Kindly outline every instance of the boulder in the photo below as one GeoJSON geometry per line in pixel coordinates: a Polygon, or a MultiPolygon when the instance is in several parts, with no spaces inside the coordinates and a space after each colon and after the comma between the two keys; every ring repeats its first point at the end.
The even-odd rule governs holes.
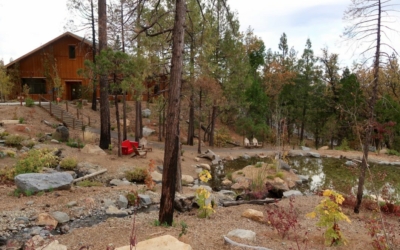
{"type": "Polygon", "coordinates": [[[317,150],[329,150],[329,146],[322,146],[324,147],[321,147],[317,150]]]}
{"type": "Polygon", "coordinates": [[[137,195],[139,196],[140,200],[140,205],[143,206],[148,206],[152,204],[153,203],[151,197],[148,195],[142,194],[137,195]]]}
{"type": "Polygon", "coordinates": [[[272,180],[267,180],[266,186],[270,193],[274,194],[277,198],[281,198],[283,196],[283,192],[289,191],[290,190],[287,183],[285,181],[278,177],[276,177],[272,180]]]}
{"type": "Polygon", "coordinates": [[[300,191],[296,190],[288,190],[290,191],[283,192],[283,197],[288,198],[292,196],[301,196],[303,195],[300,191]]]}
{"type": "Polygon", "coordinates": [[[156,184],[158,184],[162,182],[162,174],[155,171],[153,171],[152,173],[151,171],[151,176],[153,180],[156,184]]]}
{"type": "Polygon", "coordinates": [[[255,241],[256,237],[256,233],[250,230],[238,229],[236,229],[231,231],[226,235],[229,237],[235,237],[252,241],[255,241]]]}
{"type": "Polygon", "coordinates": [[[149,109],[146,109],[142,110],[142,117],[147,117],[145,118],[150,117],[151,113],[151,110],[149,109]]]}
{"type": "Polygon", "coordinates": [[[53,227],[54,230],[58,224],[58,222],[54,217],[47,213],[40,213],[37,218],[36,223],[36,225],[43,226],[49,226],[53,227]]]}
{"type": "Polygon", "coordinates": [[[192,176],[188,175],[182,175],[182,182],[186,183],[187,184],[193,184],[194,182],[194,178],[192,176]]]}
{"type": "Polygon", "coordinates": [[[143,136],[147,137],[151,135],[151,134],[155,132],[156,131],[145,126],[144,128],[143,126],[143,136]]]}
{"type": "Polygon", "coordinates": [[[123,195],[119,195],[119,197],[117,203],[119,208],[122,209],[126,209],[128,206],[128,202],[127,198],[123,195]]]}
{"type": "Polygon", "coordinates": [[[301,146],[301,149],[304,151],[310,151],[311,149],[309,147],[301,146]]]}
{"type": "Polygon", "coordinates": [[[260,222],[264,222],[264,217],[263,212],[256,210],[252,209],[248,209],[244,211],[241,216],[252,220],[260,222]]]}
{"type": "Polygon", "coordinates": [[[51,213],[51,216],[59,222],[57,223],[64,223],[69,221],[70,219],[70,217],[66,213],[58,211],[56,211],[51,213]]]}
{"type": "Polygon", "coordinates": [[[34,249],[37,250],[67,250],[67,246],[61,244],[56,240],[51,241],[49,244],[47,244],[44,246],[37,248],[34,249]]]}
{"type": "Polygon", "coordinates": [[[80,150],[84,153],[99,155],[107,155],[107,154],[104,150],[99,147],[100,146],[89,144],[87,144],[80,150]]]}
{"type": "Polygon", "coordinates": [[[110,182],[110,185],[113,186],[128,186],[132,184],[132,183],[126,180],[114,179],[113,178],[110,182]]]}
{"type": "Polygon", "coordinates": [[[16,176],[14,180],[17,187],[22,191],[28,191],[35,192],[46,191],[51,189],[58,190],[67,189],[67,190],[71,188],[71,184],[73,180],[72,176],[69,173],[57,172],[55,173],[50,173],[46,174],[36,173],[21,174],[16,176]]]}
{"type": "Polygon", "coordinates": [[[203,163],[199,165],[199,167],[205,170],[211,171],[211,168],[209,164],[203,163]]]}
{"type": "Polygon", "coordinates": [[[69,131],[67,127],[63,126],[58,126],[52,136],[52,138],[58,141],[62,141],[65,142],[69,140],[69,131]]]}
{"type": "Polygon", "coordinates": [[[123,217],[128,215],[128,212],[123,210],[121,210],[116,207],[112,205],[110,205],[106,210],[106,214],[109,215],[111,215],[119,217],[123,217]]]}
{"type": "Polygon", "coordinates": [[[290,171],[291,167],[290,168],[289,164],[284,161],[280,159],[279,160],[280,168],[287,171],[290,171]]]}
{"type": "MultiPolygon", "coordinates": [[[[188,244],[182,242],[170,235],[166,235],[158,237],[139,242],[134,249],[139,250],[147,250],[151,249],[164,250],[192,250],[192,247],[188,244]]],[[[130,245],[125,246],[114,249],[117,250],[131,250],[130,245]]]]}
{"type": "Polygon", "coordinates": [[[320,158],[320,154],[318,153],[312,152],[308,152],[308,156],[316,158],[320,158]]]}

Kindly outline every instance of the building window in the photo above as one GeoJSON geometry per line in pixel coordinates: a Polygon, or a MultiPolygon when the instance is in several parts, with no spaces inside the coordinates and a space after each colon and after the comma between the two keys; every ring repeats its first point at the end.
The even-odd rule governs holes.
{"type": "Polygon", "coordinates": [[[76,50],[75,52],[75,45],[69,45],[69,59],[75,59],[76,55],[75,54],[76,50]]]}
{"type": "Polygon", "coordinates": [[[24,85],[27,84],[29,88],[29,94],[46,94],[46,82],[44,78],[22,78],[22,89],[24,85]]]}

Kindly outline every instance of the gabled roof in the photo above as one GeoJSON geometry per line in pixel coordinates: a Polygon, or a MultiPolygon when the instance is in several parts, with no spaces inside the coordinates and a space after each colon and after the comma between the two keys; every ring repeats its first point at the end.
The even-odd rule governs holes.
{"type": "Polygon", "coordinates": [[[70,32],[66,32],[61,35],[55,38],[41,46],[22,56],[5,65],[5,68],[7,68],[12,65],[25,58],[29,56],[51,44],[58,40],[67,36],[70,36],[85,43],[90,46],[92,46],[92,42],[86,39],[74,34],[70,32]]]}

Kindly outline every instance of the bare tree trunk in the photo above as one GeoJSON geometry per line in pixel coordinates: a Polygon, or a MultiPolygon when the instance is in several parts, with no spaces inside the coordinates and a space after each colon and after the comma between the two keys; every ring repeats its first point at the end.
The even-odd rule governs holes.
{"type": "MultiPolygon", "coordinates": [[[[92,33],[92,49],[93,63],[96,64],[96,45],[95,30],[94,9],[93,4],[93,0],[91,0],[91,15],[92,33]]],[[[96,111],[97,109],[97,89],[96,80],[98,79],[93,79],[92,82],[93,80],[92,106],[92,110],[96,111]]]]}
{"type": "Polygon", "coordinates": [[[159,132],[158,139],[161,143],[162,139],[162,119],[163,121],[162,116],[163,111],[160,111],[159,114],[159,132]]]}
{"type": "Polygon", "coordinates": [[[202,91],[200,88],[199,101],[199,121],[198,138],[198,153],[201,154],[201,109],[202,95],[202,91]]]}
{"type": "Polygon", "coordinates": [[[372,91],[372,95],[368,102],[369,108],[369,120],[367,125],[363,148],[363,157],[361,166],[360,171],[358,187],[357,196],[357,202],[353,212],[358,213],[360,208],[362,200],[366,169],[368,168],[368,163],[369,143],[371,139],[372,129],[373,129],[372,125],[374,120],[374,111],[377,98],[378,87],[379,79],[380,53],[381,37],[381,1],[378,1],[378,7],[377,28],[376,49],[374,61],[374,77],[372,91]]]}
{"type": "Polygon", "coordinates": [[[214,145],[214,136],[215,124],[216,120],[217,112],[218,107],[214,103],[212,110],[211,123],[210,138],[209,142],[209,146],[213,147],[214,145]]]}
{"type": "MultiPolygon", "coordinates": [[[[100,120],[101,124],[100,133],[100,143],[99,147],[103,149],[107,149],[111,143],[110,124],[110,111],[109,106],[108,91],[109,87],[108,85],[107,76],[100,76],[100,120]]],[[[107,47],[107,27],[106,4],[106,0],[98,0],[99,24],[99,48],[100,52],[107,47]]]]}
{"type": "Polygon", "coordinates": [[[189,110],[189,121],[188,130],[187,141],[187,145],[193,145],[194,131],[194,94],[192,93],[190,97],[189,110]]]}
{"type": "Polygon", "coordinates": [[[126,106],[126,93],[124,90],[123,95],[123,140],[127,140],[127,123],[126,119],[127,121],[126,106]]]}
{"type": "Polygon", "coordinates": [[[116,112],[117,127],[118,139],[118,156],[121,157],[121,129],[120,122],[118,102],[118,96],[119,95],[115,94],[114,102],[116,110],[115,112],[116,112]]]}
{"type": "Polygon", "coordinates": [[[142,105],[141,107],[142,102],[140,101],[138,101],[138,104],[139,108],[138,106],[139,115],[138,120],[139,118],[139,138],[142,138],[143,136],[143,126],[142,111],[142,105]]]}
{"type": "Polygon", "coordinates": [[[176,0],[176,6],[175,19],[173,31],[173,39],[171,65],[171,71],[168,106],[168,115],[166,120],[167,130],[165,145],[164,163],[162,183],[162,191],[160,204],[159,219],[161,224],[166,223],[172,226],[173,219],[174,205],[173,207],[175,197],[177,170],[180,159],[179,150],[180,145],[179,138],[179,126],[180,104],[181,86],[183,62],[184,38],[184,30],[186,11],[185,0],[176,0]]]}
{"type": "Polygon", "coordinates": [[[135,118],[135,141],[139,142],[139,141],[141,137],[141,132],[140,119],[141,113],[139,103],[141,101],[137,101],[136,99],[135,104],[135,111],[136,109],[135,118]]]}

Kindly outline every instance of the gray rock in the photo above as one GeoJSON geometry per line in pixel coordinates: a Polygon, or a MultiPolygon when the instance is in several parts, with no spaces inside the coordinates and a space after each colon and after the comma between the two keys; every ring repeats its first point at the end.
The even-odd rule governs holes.
{"type": "Polygon", "coordinates": [[[153,132],[154,134],[155,130],[149,128],[145,126],[144,128],[143,126],[143,136],[146,136],[144,137],[150,136],[153,132]]]}
{"type": "Polygon", "coordinates": [[[301,146],[301,149],[304,151],[310,151],[311,149],[309,147],[301,146]]]}
{"type": "Polygon", "coordinates": [[[106,211],[106,214],[109,215],[117,216],[117,217],[121,216],[119,217],[127,216],[128,214],[128,212],[123,210],[121,210],[116,207],[111,205],[111,207],[110,205],[106,211]]]}
{"type": "Polygon", "coordinates": [[[248,154],[244,154],[243,157],[245,159],[250,159],[251,158],[248,154]]]}
{"type": "Polygon", "coordinates": [[[52,138],[56,140],[65,142],[69,140],[69,131],[67,127],[63,126],[58,126],[56,129],[55,133],[53,133],[52,138]]]}
{"type": "Polygon", "coordinates": [[[111,206],[114,206],[115,205],[114,201],[113,201],[110,199],[106,199],[105,198],[104,203],[105,208],[107,208],[111,206]]]}
{"type": "Polygon", "coordinates": [[[77,206],[77,202],[76,201],[72,201],[67,203],[67,207],[70,207],[68,208],[72,207],[77,206]]]}
{"type": "Polygon", "coordinates": [[[256,237],[256,233],[250,230],[238,229],[237,229],[230,231],[227,235],[227,236],[232,237],[237,237],[243,239],[249,240],[251,241],[255,241],[256,237]]]}
{"type": "Polygon", "coordinates": [[[354,162],[352,161],[346,161],[345,164],[346,166],[350,166],[354,167],[358,165],[354,162]]]}
{"type": "Polygon", "coordinates": [[[320,154],[319,153],[309,152],[308,151],[308,156],[316,158],[320,158],[320,154]]]}
{"type": "Polygon", "coordinates": [[[297,175],[299,178],[302,184],[303,183],[307,183],[309,180],[309,176],[301,175],[297,175]]]}
{"type": "Polygon", "coordinates": [[[142,117],[146,117],[146,118],[150,116],[151,114],[151,110],[149,109],[145,109],[143,110],[142,111],[142,117]]]}
{"type": "Polygon", "coordinates": [[[35,192],[46,191],[52,189],[57,190],[66,189],[70,189],[73,179],[71,175],[67,173],[58,172],[54,173],[45,174],[35,173],[21,174],[16,176],[14,180],[16,185],[20,190],[25,191],[30,191],[35,192]]]}
{"type": "Polygon", "coordinates": [[[152,204],[152,200],[150,196],[148,195],[140,194],[138,195],[140,199],[140,204],[143,206],[148,206],[152,204]]]}
{"type": "Polygon", "coordinates": [[[126,197],[124,195],[120,195],[118,199],[117,204],[120,209],[126,209],[128,205],[128,201],[126,197]]]}
{"type": "Polygon", "coordinates": [[[304,195],[299,191],[295,190],[288,190],[290,191],[283,192],[283,197],[290,198],[288,197],[295,196],[300,196],[304,195]]]}
{"type": "Polygon", "coordinates": [[[69,221],[70,219],[70,218],[66,213],[58,211],[54,211],[56,212],[52,212],[51,214],[54,218],[55,219],[60,223],[64,223],[69,221]]]}
{"type": "Polygon", "coordinates": [[[110,185],[113,186],[128,186],[132,184],[132,183],[126,180],[114,179],[113,178],[110,182],[110,185]]]}
{"type": "Polygon", "coordinates": [[[284,161],[280,159],[279,161],[280,165],[280,168],[287,171],[290,171],[291,167],[290,168],[289,164],[284,161]]]}
{"type": "Polygon", "coordinates": [[[155,171],[154,170],[151,174],[153,181],[157,184],[161,183],[162,181],[162,174],[155,171]]]}

